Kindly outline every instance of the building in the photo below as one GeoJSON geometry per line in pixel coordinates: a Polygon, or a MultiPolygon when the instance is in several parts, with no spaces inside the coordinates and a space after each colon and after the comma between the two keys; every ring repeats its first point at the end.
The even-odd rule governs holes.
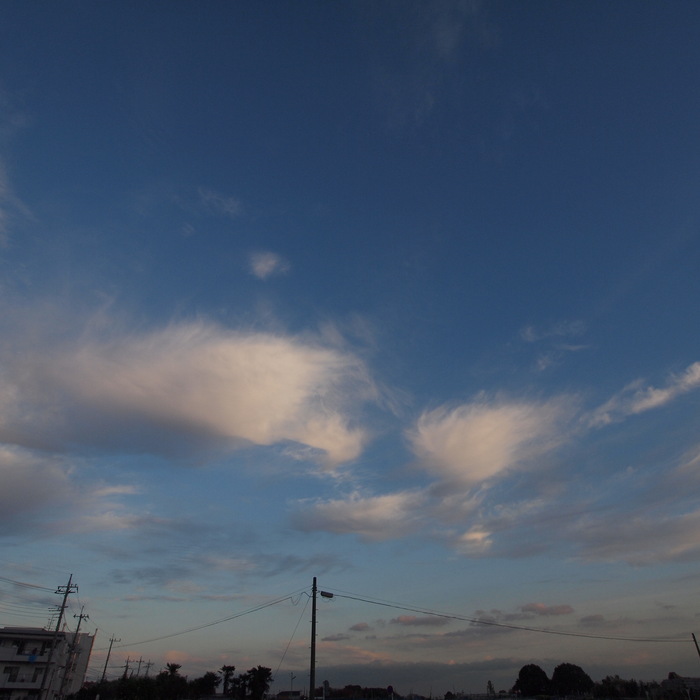
{"type": "Polygon", "coordinates": [[[692,677],[683,677],[674,672],[670,672],[666,680],[661,681],[661,688],[666,691],[674,691],[690,698],[700,698],[700,678],[692,677]]]}
{"type": "Polygon", "coordinates": [[[38,628],[14,627],[0,627],[0,700],[59,700],[76,692],[82,686],[87,669],[95,635],[60,632],[38,628]]]}

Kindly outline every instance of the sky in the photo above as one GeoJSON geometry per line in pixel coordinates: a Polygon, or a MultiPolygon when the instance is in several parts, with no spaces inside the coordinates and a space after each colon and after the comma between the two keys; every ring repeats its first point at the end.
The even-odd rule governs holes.
{"type": "Polygon", "coordinates": [[[7,1],[0,14],[0,625],[44,625],[72,574],[66,624],[73,631],[84,608],[83,631],[97,632],[89,677],[99,680],[112,642],[106,677],[114,678],[139,659],[154,673],[174,662],[191,678],[225,665],[271,667],[274,691],[308,688],[312,581],[335,597],[318,597],[316,681],[386,687],[429,695],[509,689],[523,664],[575,663],[597,681],[608,675],[647,680],[700,673],[692,632],[700,632],[700,273],[700,4],[693,2],[313,1],[92,2],[7,1]]]}

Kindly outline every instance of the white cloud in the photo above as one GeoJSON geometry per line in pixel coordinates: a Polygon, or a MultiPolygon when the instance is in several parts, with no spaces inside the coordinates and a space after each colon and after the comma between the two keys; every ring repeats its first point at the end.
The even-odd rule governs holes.
{"type": "Polygon", "coordinates": [[[450,482],[471,486],[492,478],[555,447],[561,440],[564,420],[571,415],[571,408],[564,399],[537,403],[481,400],[450,409],[443,407],[423,413],[413,430],[408,432],[408,437],[416,454],[421,460],[425,468],[450,482]]]}
{"type": "Polygon", "coordinates": [[[0,360],[0,374],[5,400],[0,403],[0,441],[33,446],[43,445],[60,449],[73,444],[164,452],[199,446],[269,445],[287,441],[302,443],[323,454],[328,467],[357,458],[368,438],[367,431],[353,425],[353,414],[362,402],[376,398],[375,389],[362,362],[350,354],[291,338],[263,333],[237,333],[206,322],[174,324],[158,331],[112,338],[82,338],[76,343],[51,348],[33,346],[26,352],[7,352],[0,360]]]}
{"type": "Polygon", "coordinates": [[[200,200],[206,209],[212,213],[226,216],[230,218],[238,218],[242,212],[242,206],[240,201],[235,197],[224,195],[218,192],[202,187],[199,191],[200,200]]]}
{"type": "Polygon", "coordinates": [[[565,340],[583,335],[586,331],[586,325],[582,320],[560,322],[545,328],[536,328],[530,325],[520,329],[520,339],[525,342],[538,348],[538,353],[534,361],[534,369],[540,373],[560,364],[568,354],[582,351],[588,349],[588,345],[579,343],[565,342],[565,340]]]}
{"type": "Polygon", "coordinates": [[[688,450],[683,456],[676,470],[676,475],[681,476],[690,476],[700,481],[700,445],[695,445],[692,449],[688,450]]]}
{"type": "Polygon", "coordinates": [[[664,406],[681,395],[689,392],[700,387],[700,362],[695,362],[687,367],[685,371],[679,375],[672,375],[665,388],[656,388],[652,386],[644,386],[642,379],[631,383],[620,392],[594,411],[589,418],[591,426],[597,426],[606,425],[621,420],[626,417],[664,406]]]}
{"type": "Polygon", "coordinates": [[[366,540],[376,541],[403,536],[412,531],[420,520],[420,513],[424,497],[418,492],[406,491],[387,495],[364,497],[356,493],[344,500],[330,500],[306,505],[295,515],[293,520],[296,526],[305,531],[316,530],[323,530],[339,534],[355,534],[366,540]]]}
{"type": "Polygon", "coordinates": [[[19,530],[48,535],[67,533],[123,530],[132,527],[135,522],[134,516],[126,514],[120,505],[110,501],[109,497],[134,493],[135,489],[129,486],[116,486],[91,485],[78,478],[77,470],[59,460],[16,447],[0,446],[0,522],[4,535],[19,530]]]}
{"type": "MultiPolygon", "coordinates": [[[[443,408],[424,413],[408,436],[422,468],[436,476],[434,482],[423,489],[407,490],[376,496],[369,496],[353,493],[349,498],[307,503],[294,517],[295,524],[303,530],[322,530],[335,533],[353,533],[369,541],[403,537],[419,529],[445,542],[464,555],[480,555],[489,551],[493,544],[493,528],[483,522],[485,515],[480,511],[489,486],[487,482],[552,450],[563,440],[565,423],[573,413],[570,402],[563,399],[541,402],[488,401],[483,400],[449,409],[443,408]]],[[[496,530],[511,526],[502,506],[491,519],[496,530]]]]}
{"type": "MultiPolygon", "coordinates": [[[[579,319],[574,321],[563,321],[543,329],[537,329],[533,326],[526,326],[520,332],[521,339],[529,343],[534,343],[546,339],[570,337],[576,337],[585,333],[586,329],[586,324],[579,319]]],[[[575,349],[580,349],[577,345],[575,349]]]]}
{"type": "Polygon", "coordinates": [[[475,526],[460,536],[454,544],[457,550],[468,555],[475,555],[487,552],[491,547],[493,543],[490,532],[479,527],[475,526]]]}
{"type": "Polygon", "coordinates": [[[282,274],[288,271],[290,267],[288,262],[276,254],[271,252],[259,251],[251,254],[250,259],[250,268],[253,275],[262,280],[265,280],[274,275],[282,274]]]}

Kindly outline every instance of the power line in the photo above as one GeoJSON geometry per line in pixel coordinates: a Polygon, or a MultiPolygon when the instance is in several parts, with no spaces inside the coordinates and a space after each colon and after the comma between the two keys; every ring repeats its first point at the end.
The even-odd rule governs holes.
{"type": "Polygon", "coordinates": [[[17,581],[6,577],[0,576],[0,581],[4,581],[12,584],[17,586],[35,589],[51,592],[54,593],[54,588],[50,588],[30,583],[17,581]]]}
{"type": "Polygon", "coordinates": [[[280,660],[276,673],[278,673],[281,666],[284,660],[301,621],[304,615],[311,597],[307,597],[307,601],[295,626],[291,636],[288,642],[284,652],[280,660]]]}
{"type": "Polygon", "coordinates": [[[179,636],[227,622],[249,614],[253,613],[289,600],[294,604],[294,597],[306,591],[296,591],[283,597],[247,610],[207,623],[180,631],[145,640],[129,643],[121,644],[116,648],[124,648],[158,641],[174,637],[179,636]]]}
{"type": "Polygon", "coordinates": [[[685,639],[621,637],[577,632],[571,632],[517,625],[479,618],[475,618],[439,612],[382,601],[375,600],[347,594],[333,593],[333,597],[340,597],[367,603],[426,615],[467,622],[477,625],[491,626],[545,634],[617,641],[656,643],[688,643],[685,639]]]}

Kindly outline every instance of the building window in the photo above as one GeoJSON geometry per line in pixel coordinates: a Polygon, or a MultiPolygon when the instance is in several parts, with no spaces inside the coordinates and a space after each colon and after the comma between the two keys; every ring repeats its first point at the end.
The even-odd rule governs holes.
{"type": "Polygon", "coordinates": [[[7,676],[7,682],[16,682],[18,677],[19,670],[19,666],[6,666],[3,671],[7,676]]]}

